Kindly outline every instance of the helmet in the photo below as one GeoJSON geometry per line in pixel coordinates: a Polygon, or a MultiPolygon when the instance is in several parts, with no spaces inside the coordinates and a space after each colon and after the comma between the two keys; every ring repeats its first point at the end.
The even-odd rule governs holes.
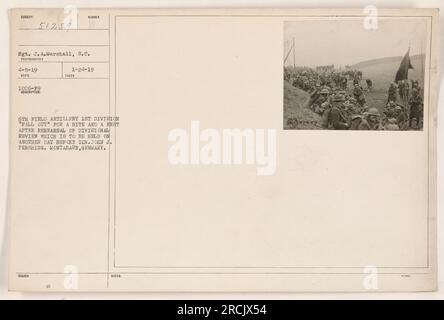
{"type": "Polygon", "coordinates": [[[368,114],[371,115],[378,116],[380,115],[378,110],[374,107],[370,108],[369,107],[368,114]]]}
{"type": "Polygon", "coordinates": [[[399,130],[399,126],[395,123],[388,123],[387,125],[386,123],[385,130],[390,130],[395,131],[399,130]]]}
{"type": "Polygon", "coordinates": [[[398,104],[395,108],[395,110],[402,111],[402,107],[399,105],[398,104]]]}
{"type": "Polygon", "coordinates": [[[327,88],[323,88],[320,92],[320,94],[329,94],[329,90],[327,88]]]}
{"type": "Polygon", "coordinates": [[[393,118],[389,118],[387,121],[391,124],[397,124],[397,119],[393,118]]]}
{"type": "Polygon", "coordinates": [[[333,102],[343,102],[345,101],[345,97],[342,95],[335,95],[333,98],[333,102]]]}

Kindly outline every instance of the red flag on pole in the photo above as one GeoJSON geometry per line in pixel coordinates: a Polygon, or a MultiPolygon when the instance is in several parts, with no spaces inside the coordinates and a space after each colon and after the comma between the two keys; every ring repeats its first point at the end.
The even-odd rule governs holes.
{"type": "Polygon", "coordinates": [[[401,80],[405,80],[408,79],[408,71],[409,69],[413,69],[413,67],[411,64],[411,62],[409,54],[410,48],[409,49],[403,58],[400,65],[395,77],[395,82],[397,82],[401,80]]]}

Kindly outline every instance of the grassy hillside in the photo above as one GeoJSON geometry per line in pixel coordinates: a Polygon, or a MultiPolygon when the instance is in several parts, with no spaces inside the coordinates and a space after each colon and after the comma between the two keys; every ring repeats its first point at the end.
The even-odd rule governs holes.
{"type": "MultiPolygon", "coordinates": [[[[362,71],[364,80],[370,78],[373,82],[373,87],[374,91],[370,93],[366,93],[367,104],[371,107],[373,106],[378,108],[379,110],[383,110],[387,101],[388,91],[391,82],[393,82],[401,61],[403,57],[391,57],[389,58],[385,58],[366,61],[353,65],[352,67],[362,71]]],[[[418,80],[423,89],[424,78],[423,75],[423,63],[424,55],[411,56],[411,62],[414,69],[409,70],[409,79],[418,80]]],[[[365,88],[365,81],[363,81],[363,85],[365,88]]]]}
{"type": "Polygon", "coordinates": [[[287,124],[288,119],[297,119],[298,123],[297,128],[300,129],[320,129],[321,123],[321,117],[317,114],[310,110],[307,105],[309,98],[309,94],[303,90],[293,87],[289,82],[285,81],[284,82],[284,129],[292,129],[287,124]]]}
{"type": "MultiPolygon", "coordinates": [[[[363,61],[352,65],[352,68],[360,69],[366,67],[370,67],[376,64],[389,64],[393,63],[399,65],[403,57],[399,56],[395,56],[397,57],[386,57],[382,58],[363,61]]],[[[420,63],[422,57],[423,59],[425,55],[414,55],[410,57],[412,64],[415,63],[420,63]]]]}

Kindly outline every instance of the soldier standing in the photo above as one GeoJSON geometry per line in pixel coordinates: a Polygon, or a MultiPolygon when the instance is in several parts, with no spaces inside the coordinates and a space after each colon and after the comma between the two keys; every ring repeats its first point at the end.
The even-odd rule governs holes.
{"type": "Polygon", "coordinates": [[[395,83],[391,83],[391,84],[388,91],[388,98],[387,103],[391,101],[396,102],[397,100],[397,85],[395,83]]]}
{"type": "Polygon", "coordinates": [[[355,84],[353,91],[354,98],[355,98],[361,107],[365,104],[365,97],[362,88],[359,84],[355,84]]]}
{"type": "Polygon", "coordinates": [[[342,80],[342,87],[345,91],[347,88],[347,86],[348,80],[346,75],[342,75],[341,82],[342,80]]]}
{"type": "Polygon", "coordinates": [[[400,80],[398,83],[399,96],[402,98],[403,96],[404,98],[405,92],[405,84],[404,80],[400,80]]]}
{"type": "Polygon", "coordinates": [[[371,92],[372,90],[372,86],[373,84],[371,79],[366,79],[367,89],[368,92],[371,92]]]}
{"type": "Polygon", "coordinates": [[[404,89],[406,97],[409,97],[410,86],[408,80],[405,80],[405,84],[404,87],[405,85],[404,89]]]}
{"type": "Polygon", "coordinates": [[[422,105],[423,104],[422,99],[417,88],[413,88],[415,89],[412,89],[412,95],[409,101],[410,106],[409,123],[409,127],[412,127],[412,120],[416,118],[416,124],[420,122],[422,105]]]}

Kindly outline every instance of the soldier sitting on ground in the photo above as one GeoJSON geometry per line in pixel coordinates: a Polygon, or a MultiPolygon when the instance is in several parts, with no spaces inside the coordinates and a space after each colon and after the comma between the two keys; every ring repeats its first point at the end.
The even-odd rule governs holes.
{"type": "Polygon", "coordinates": [[[347,130],[348,128],[347,117],[342,107],[342,105],[345,101],[345,99],[343,95],[335,95],[333,98],[333,102],[332,107],[329,113],[328,120],[328,129],[343,130],[347,130]]]}
{"type": "Polygon", "coordinates": [[[312,87],[309,93],[310,97],[310,99],[308,105],[311,107],[317,101],[320,96],[321,88],[319,84],[315,85],[317,86],[312,87]]]}
{"type": "Polygon", "coordinates": [[[369,108],[368,112],[365,113],[365,117],[361,122],[358,128],[360,130],[379,130],[381,129],[380,120],[380,116],[379,112],[376,108],[372,107],[373,108],[369,108]]]}
{"type": "Polygon", "coordinates": [[[395,116],[395,111],[396,103],[394,101],[390,101],[386,106],[385,110],[383,111],[384,115],[388,118],[391,118],[395,116]]]}
{"type": "Polygon", "coordinates": [[[401,105],[397,105],[395,108],[395,118],[396,116],[398,127],[399,125],[400,130],[404,130],[407,129],[407,116],[405,112],[404,111],[404,107],[401,105]]]}
{"type": "Polygon", "coordinates": [[[315,103],[312,108],[313,111],[319,114],[322,114],[325,108],[325,105],[322,105],[326,102],[328,102],[329,97],[329,93],[328,89],[324,88],[320,91],[320,95],[319,97],[315,102],[315,103]]]}
{"type": "Polygon", "coordinates": [[[391,131],[396,131],[400,129],[395,118],[389,118],[386,123],[384,127],[384,130],[391,131]]]}
{"type": "Polygon", "coordinates": [[[359,114],[356,114],[351,116],[350,130],[358,130],[359,128],[359,126],[363,119],[363,116],[359,114]]]}
{"type": "Polygon", "coordinates": [[[410,119],[410,126],[409,130],[417,130],[418,128],[418,120],[417,118],[414,118],[410,119]]]}
{"type": "Polygon", "coordinates": [[[418,89],[418,91],[420,87],[419,85],[419,81],[417,80],[412,80],[411,82],[412,84],[411,86],[413,91],[413,89],[418,89]]]}

